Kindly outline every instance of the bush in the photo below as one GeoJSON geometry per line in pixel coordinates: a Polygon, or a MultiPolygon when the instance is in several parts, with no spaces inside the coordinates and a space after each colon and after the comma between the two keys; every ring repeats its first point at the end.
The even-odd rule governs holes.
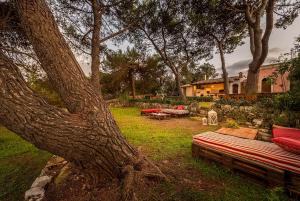
{"type": "Polygon", "coordinates": [[[213,101],[213,97],[211,96],[202,96],[198,97],[194,96],[196,97],[187,97],[187,100],[190,101],[205,102],[212,102],[213,101]]]}
{"type": "Polygon", "coordinates": [[[291,110],[295,107],[295,103],[294,98],[290,93],[285,93],[283,94],[277,95],[274,100],[274,104],[275,108],[281,111],[291,110]]]}
{"type": "Polygon", "coordinates": [[[201,102],[212,102],[213,100],[213,98],[208,96],[206,97],[187,97],[187,103],[186,103],[178,98],[179,97],[168,97],[164,99],[150,99],[149,97],[141,99],[129,99],[128,101],[131,103],[137,102],[152,103],[167,104],[176,105],[180,105],[189,104],[194,101],[201,102]]]}
{"type": "Polygon", "coordinates": [[[222,99],[220,99],[216,101],[215,102],[216,105],[224,105],[239,106],[250,106],[254,104],[254,101],[251,101],[243,99],[238,100],[232,99],[220,98],[222,99]]]}
{"type": "Polygon", "coordinates": [[[239,125],[235,120],[231,119],[227,119],[226,122],[225,127],[230,128],[239,128],[239,125]]]}

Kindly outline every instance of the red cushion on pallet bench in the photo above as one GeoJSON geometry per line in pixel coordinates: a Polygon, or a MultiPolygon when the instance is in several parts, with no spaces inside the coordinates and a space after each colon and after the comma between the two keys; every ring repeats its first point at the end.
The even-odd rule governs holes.
{"type": "Polygon", "coordinates": [[[179,105],[175,107],[175,109],[180,110],[185,110],[185,109],[184,105],[179,105]]]}
{"type": "Polygon", "coordinates": [[[273,128],[273,136],[274,138],[281,137],[285,137],[289,138],[296,139],[300,140],[300,129],[285,127],[274,125],[273,128]]]}
{"type": "Polygon", "coordinates": [[[158,113],[162,110],[160,109],[154,108],[156,109],[144,109],[140,111],[143,113],[158,113]]]}
{"type": "Polygon", "coordinates": [[[279,146],[287,151],[298,154],[300,154],[300,140],[284,137],[275,137],[277,138],[273,138],[272,141],[279,146]]]}

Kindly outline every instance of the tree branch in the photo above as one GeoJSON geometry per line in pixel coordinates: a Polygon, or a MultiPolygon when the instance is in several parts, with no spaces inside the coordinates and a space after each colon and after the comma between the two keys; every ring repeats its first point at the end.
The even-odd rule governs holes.
{"type": "Polygon", "coordinates": [[[130,27],[129,25],[128,27],[126,27],[120,30],[109,35],[105,37],[100,40],[100,44],[110,39],[123,33],[127,31],[130,27]]]}

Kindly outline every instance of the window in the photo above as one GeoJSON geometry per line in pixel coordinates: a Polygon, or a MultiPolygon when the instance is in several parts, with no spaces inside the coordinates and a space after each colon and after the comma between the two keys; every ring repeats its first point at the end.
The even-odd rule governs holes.
{"type": "Polygon", "coordinates": [[[271,93],[271,85],[272,84],[268,83],[267,78],[263,78],[265,79],[262,79],[261,84],[261,92],[264,93],[271,93]]]}
{"type": "Polygon", "coordinates": [[[197,89],[199,89],[204,90],[204,86],[202,85],[197,85],[197,87],[196,85],[197,89]]]}

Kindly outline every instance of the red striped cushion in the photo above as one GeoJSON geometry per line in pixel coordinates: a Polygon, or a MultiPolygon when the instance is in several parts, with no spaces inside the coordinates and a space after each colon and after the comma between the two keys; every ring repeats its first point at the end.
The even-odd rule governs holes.
{"type": "Polygon", "coordinates": [[[279,146],[288,151],[298,154],[300,154],[300,140],[290,138],[282,137],[276,137],[278,138],[273,138],[272,141],[279,146]]]}
{"type": "Polygon", "coordinates": [[[260,141],[256,140],[244,139],[232,136],[224,135],[213,132],[206,132],[201,134],[200,134],[193,137],[193,142],[202,146],[216,150],[219,152],[223,152],[229,154],[234,155],[265,164],[282,169],[288,170],[293,172],[300,173],[300,155],[294,154],[286,151],[273,143],[260,141]]]}
{"type": "Polygon", "coordinates": [[[157,109],[156,108],[152,109],[144,109],[140,111],[143,113],[157,113],[161,111],[161,109],[157,109]]]}

